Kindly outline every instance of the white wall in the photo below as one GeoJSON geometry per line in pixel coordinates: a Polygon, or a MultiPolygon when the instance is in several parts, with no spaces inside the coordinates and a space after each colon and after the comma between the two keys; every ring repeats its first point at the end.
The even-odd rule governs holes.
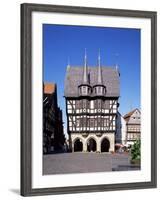
{"type": "Polygon", "coordinates": [[[124,118],[122,116],[121,120],[122,126],[122,144],[125,144],[126,142],[126,122],[124,118]]]}
{"type": "MultiPolygon", "coordinates": [[[[20,128],[19,130],[20,122],[20,92],[19,94],[20,86],[20,62],[19,64],[20,56],[20,3],[24,2],[16,0],[14,1],[5,0],[1,2],[0,22],[1,26],[0,31],[0,77],[0,89],[1,93],[0,104],[0,112],[1,116],[0,121],[1,128],[0,135],[1,133],[0,150],[1,155],[0,160],[0,199],[17,200],[24,198],[17,194],[19,189],[19,183],[20,175],[19,177],[20,163],[20,128]]],[[[158,11],[158,55],[160,55],[161,41],[160,37],[161,33],[161,7],[158,0],[149,1],[145,0],[137,0],[133,1],[125,0],[103,0],[99,1],[93,0],[65,0],[46,0],[32,1],[26,0],[25,2],[39,3],[62,4],[88,6],[128,9],[149,10],[158,11]]],[[[46,199],[71,200],[80,199],[93,200],[100,199],[104,200],[110,198],[114,200],[122,197],[132,199],[130,200],[143,198],[150,199],[156,199],[161,191],[160,171],[158,171],[158,189],[127,191],[123,191],[83,194],[77,194],[40,197],[33,198],[32,196],[30,199],[46,199]]],[[[158,56],[158,74],[161,75],[160,70],[161,63],[160,56],[158,56]]],[[[161,155],[158,155],[158,170],[161,166],[161,155]]],[[[158,102],[161,102],[161,94],[158,90],[158,102]]],[[[158,145],[161,140],[161,137],[158,130],[158,145]]],[[[158,128],[161,132],[161,123],[158,123],[158,128]]],[[[160,112],[160,104],[158,104],[158,112],[160,112]]],[[[161,82],[158,77],[159,85],[161,85],[161,82]]]]}

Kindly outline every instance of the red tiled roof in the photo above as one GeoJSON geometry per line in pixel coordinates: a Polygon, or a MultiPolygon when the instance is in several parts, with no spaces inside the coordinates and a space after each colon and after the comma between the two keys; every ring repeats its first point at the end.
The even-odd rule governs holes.
{"type": "Polygon", "coordinates": [[[55,92],[56,88],[56,84],[50,83],[44,83],[44,93],[47,94],[51,94],[55,92]]]}

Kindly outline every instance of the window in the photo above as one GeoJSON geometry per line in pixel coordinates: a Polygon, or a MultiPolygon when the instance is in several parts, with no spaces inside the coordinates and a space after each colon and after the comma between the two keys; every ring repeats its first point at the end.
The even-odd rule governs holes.
{"type": "Polygon", "coordinates": [[[109,109],[110,105],[110,101],[108,100],[107,99],[104,103],[104,107],[105,109],[109,109]]]}
{"type": "Polygon", "coordinates": [[[86,93],[86,88],[87,87],[83,86],[83,92],[82,90],[83,94],[86,93]]]}
{"type": "Polygon", "coordinates": [[[87,105],[87,101],[85,100],[83,100],[83,109],[85,109],[87,105]]]}
{"type": "Polygon", "coordinates": [[[84,118],[81,118],[79,119],[80,123],[81,128],[82,127],[86,127],[86,123],[87,123],[85,116],[84,118]]]}
{"type": "Polygon", "coordinates": [[[107,121],[106,120],[108,119],[104,119],[104,127],[108,126],[107,125],[107,121]]]}
{"type": "Polygon", "coordinates": [[[97,127],[98,126],[97,119],[95,119],[95,127],[97,127]]]}
{"type": "Polygon", "coordinates": [[[90,119],[90,127],[94,127],[94,119],[90,119]]]}
{"type": "Polygon", "coordinates": [[[87,108],[86,106],[87,109],[90,108],[90,101],[88,100],[86,100],[86,104],[87,108]]]}
{"type": "Polygon", "coordinates": [[[76,100],[76,109],[79,109],[80,107],[80,101],[78,100],[76,100]]]}
{"type": "Polygon", "coordinates": [[[82,92],[82,88],[80,88],[79,91],[80,95],[82,92]]]}
{"type": "Polygon", "coordinates": [[[86,100],[84,100],[82,101],[83,109],[86,108],[86,100]]]}
{"type": "Polygon", "coordinates": [[[98,127],[101,127],[101,118],[98,118],[98,127]]]}
{"type": "Polygon", "coordinates": [[[87,118],[86,121],[87,127],[89,127],[89,118],[87,118]]]}
{"type": "Polygon", "coordinates": [[[91,90],[88,86],[88,94],[92,93],[91,92],[91,90]]]}
{"type": "Polygon", "coordinates": [[[94,100],[94,107],[96,110],[97,106],[97,100],[94,100]]]}
{"type": "Polygon", "coordinates": [[[94,100],[94,108],[97,109],[101,109],[102,107],[102,100],[98,99],[100,100],[94,100]]]}
{"type": "Polygon", "coordinates": [[[76,126],[79,127],[80,125],[80,119],[77,119],[76,122],[76,126]]]}
{"type": "Polygon", "coordinates": [[[83,126],[86,127],[86,122],[87,122],[85,117],[84,119],[83,117],[83,126]]]}
{"type": "Polygon", "coordinates": [[[98,100],[98,109],[101,109],[101,100],[98,100]]]}
{"type": "Polygon", "coordinates": [[[98,87],[98,92],[100,95],[101,91],[101,87],[98,87]]]}

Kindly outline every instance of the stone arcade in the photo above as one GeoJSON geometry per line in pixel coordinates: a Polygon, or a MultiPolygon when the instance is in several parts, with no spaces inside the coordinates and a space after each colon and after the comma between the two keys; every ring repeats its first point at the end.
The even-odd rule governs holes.
{"type": "Polygon", "coordinates": [[[98,57],[98,67],[89,67],[87,64],[87,57],[85,52],[84,67],[78,67],[74,66],[72,67],[68,65],[66,74],[65,83],[65,96],[66,102],[67,124],[67,129],[69,136],[69,146],[70,150],[74,152],[78,151],[87,152],[111,152],[115,150],[116,117],[118,109],[119,87],[119,73],[117,67],[101,67],[100,54],[98,57]]]}

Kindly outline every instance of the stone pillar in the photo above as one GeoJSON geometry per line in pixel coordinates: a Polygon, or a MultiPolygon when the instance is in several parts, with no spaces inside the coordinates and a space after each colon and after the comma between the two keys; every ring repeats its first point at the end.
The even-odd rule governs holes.
{"type": "Polygon", "coordinates": [[[110,147],[109,152],[113,151],[114,153],[115,149],[115,139],[114,135],[116,134],[112,133],[111,132],[109,139],[110,143],[110,147]]]}
{"type": "Polygon", "coordinates": [[[97,152],[99,152],[100,154],[101,150],[101,142],[100,138],[96,140],[97,146],[97,152]]]}
{"type": "Polygon", "coordinates": [[[83,142],[83,152],[87,152],[87,143],[85,138],[82,142],[83,142]]]}
{"type": "Polygon", "coordinates": [[[74,151],[74,144],[72,140],[71,145],[71,149],[73,153],[74,151]]]}

